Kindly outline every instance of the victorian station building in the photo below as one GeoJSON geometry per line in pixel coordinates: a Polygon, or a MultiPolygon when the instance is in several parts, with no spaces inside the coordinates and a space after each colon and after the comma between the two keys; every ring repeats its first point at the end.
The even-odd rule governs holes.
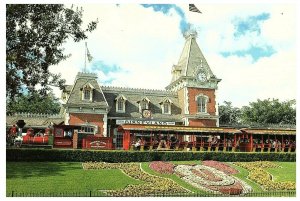
{"type": "MultiPolygon", "coordinates": [[[[53,147],[61,147],[107,149],[140,150],[161,150],[226,151],[295,151],[296,129],[245,128],[219,127],[219,117],[216,93],[220,80],[212,71],[196,41],[197,33],[194,31],[190,31],[185,34],[185,43],[177,64],[170,68],[172,75],[172,81],[162,90],[129,88],[106,86],[99,85],[96,74],[83,72],[78,73],[72,85],[66,85],[61,97],[63,104],[60,118],[53,118],[54,130],[53,128],[54,142],[53,147]]],[[[43,122],[50,122],[52,118],[49,118],[43,122]]],[[[10,124],[17,120],[12,118],[10,124]]]]}

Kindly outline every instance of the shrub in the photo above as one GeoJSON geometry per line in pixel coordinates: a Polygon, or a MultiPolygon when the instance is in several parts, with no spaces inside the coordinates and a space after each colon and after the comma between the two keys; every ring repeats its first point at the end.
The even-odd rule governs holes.
{"type": "Polygon", "coordinates": [[[208,160],[212,160],[226,162],[236,162],[265,161],[276,161],[291,162],[296,161],[296,153],[256,153],[210,152],[183,152],[179,151],[169,152],[171,151],[163,152],[146,151],[142,152],[132,151],[106,150],[94,150],[60,149],[45,149],[23,148],[20,149],[6,149],[6,157],[7,161],[68,161],[79,162],[92,161],[115,162],[136,162],[159,161],[169,161],[208,160]]]}

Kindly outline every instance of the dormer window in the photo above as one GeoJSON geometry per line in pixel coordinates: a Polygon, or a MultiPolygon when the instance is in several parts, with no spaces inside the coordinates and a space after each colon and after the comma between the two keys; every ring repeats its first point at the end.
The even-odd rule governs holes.
{"type": "Polygon", "coordinates": [[[209,98],[206,96],[202,94],[199,95],[195,97],[195,98],[197,102],[197,112],[200,113],[207,113],[207,105],[209,98]]]}
{"type": "Polygon", "coordinates": [[[84,92],[84,98],[85,100],[89,100],[91,95],[91,90],[89,89],[85,89],[84,92]]]}
{"type": "Polygon", "coordinates": [[[87,100],[92,101],[93,97],[93,91],[94,87],[90,84],[86,84],[82,89],[82,100],[87,100]]]}
{"type": "Polygon", "coordinates": [[[126,97],[120,94],[121,95],[117,96],[115,100],[116,100],[116,112],[121,113],[125,113],[125,103],[127,99],[125,98],[126,97]]]}
{"type": "Polygon", "coordinates": [[[162,114],[171,114],[171,106],[172,102],[169,98],[165,98],[164,100],[160,102],[162,110],[162,114]]]}
{"type": "Polygon", "coordinates": [[[147,97],[142,98],[139,102],[138,100],[139,106],[139,112],[141,112],[145,109],[149,109],[149,105],[150,101],[147,97]]]}

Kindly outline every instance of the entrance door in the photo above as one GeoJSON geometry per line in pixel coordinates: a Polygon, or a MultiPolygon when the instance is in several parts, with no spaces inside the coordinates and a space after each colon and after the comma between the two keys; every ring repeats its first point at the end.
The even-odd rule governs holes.
{"type": "Polygon", "coordinates": [[[121,132],[116,132],[115,139],[116,137],[116,146],[115,144],[116,149],[123,149],[123,133],[121,132]]]}

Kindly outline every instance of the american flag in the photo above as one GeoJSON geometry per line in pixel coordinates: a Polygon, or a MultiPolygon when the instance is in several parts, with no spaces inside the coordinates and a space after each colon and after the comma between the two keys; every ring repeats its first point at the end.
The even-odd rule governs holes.
{"type": "Polygon", "coordinates": [[[189,4],[189,11],[194,12],[203,13],[193,4],[189,4]]]}

